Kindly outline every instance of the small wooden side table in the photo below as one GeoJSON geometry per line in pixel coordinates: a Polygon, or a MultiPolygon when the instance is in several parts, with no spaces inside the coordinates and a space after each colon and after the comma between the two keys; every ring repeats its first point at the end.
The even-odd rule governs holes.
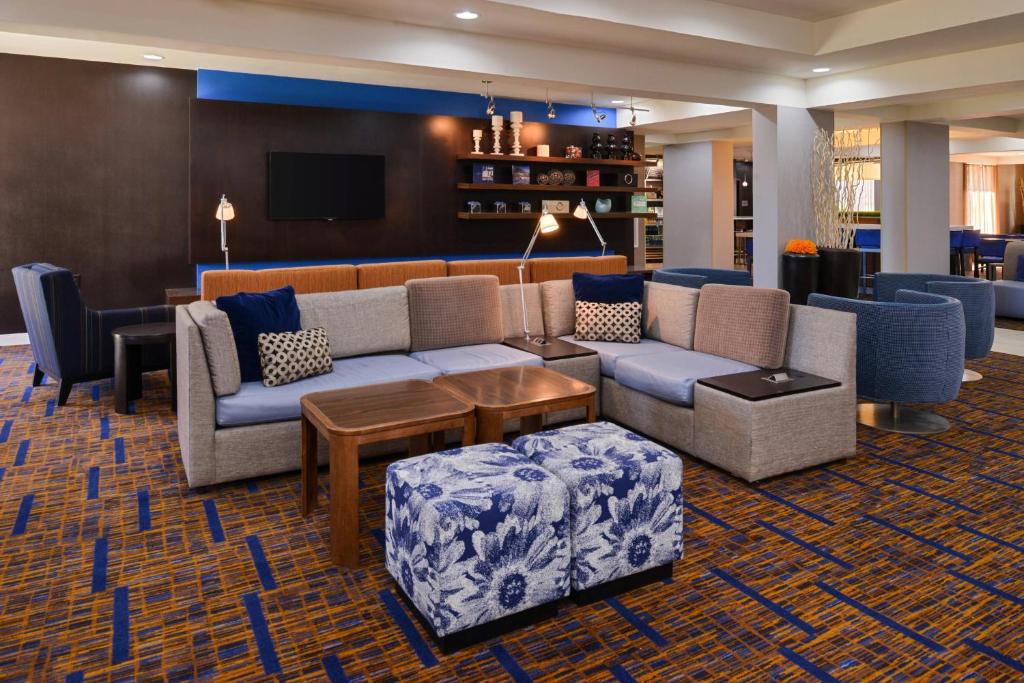
{"type": "Polygon", "coordinates": [[[142,396],[142,347],[148,345],[167,345],[170,353],[170,362],[168,372],[171,387],[172,409],[176,410],[176,381],[175,376],[176,364],[175,323],[171,322],[132,325],[116,328],[112,333],[114,343],[115,389],[115,411],[120,414],[128,414],[128,402],[142,396]]]}
{"type": "Polygon", "coordinates": [[[323,434],[329,443],[330,453],[329,473],[330,489],[329,512],[331,562],[355,570],[359,565],[358,481],[359,463],[358,447],[362,444],[409,437],[411,455],[428,451],[429,436],[447,429],[463,428],[463,445],[471,445],[475,438],[474,406],[425,380],[404,381],[308,394],[301,398],[301,504],[304,517],[318,507],[317,482],[317,433],[323,434]]]}
{"type": "Polygon", "coordinates": [[[586,408],[588,423],[596,420],[596,390],[593,386],[544,367],[524,366],[492,369],[447,375],[435,378],[433,382],[476,406],[477,432],[478,443],[500,443],[504,437],[503,423],[508,419],[520,417],[520,430],[523,435],[540,430],[543,414],[580,407],[586,408]]]}

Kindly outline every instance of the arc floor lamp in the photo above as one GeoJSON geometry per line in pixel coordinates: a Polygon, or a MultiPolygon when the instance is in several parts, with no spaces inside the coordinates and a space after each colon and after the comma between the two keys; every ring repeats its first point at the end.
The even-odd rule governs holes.
{"type": "Polygon", "coordinates": [[[232,204],[226,200],[226,195],[222,195],[215,216],[219,220],[220,224],[221,251],[223,252],[225,260],[225,270],[230,269],[227,241],[227,221],[235,219],[235,212],[232,204]]]}
{"type": "Polygon", "coordinates": [[[528,246],[517,268],[520,288],[522,309],[523,313],[524,332],[527,342],[531,341],[530,334],[528,327],[528,317],[525,294],[524,273],[527,261],[535,245],[538,236],[542,234],[549,234],[557,231],[559,227],[558,221],[548,211],[544,210],[538,222],[528,246]]]}

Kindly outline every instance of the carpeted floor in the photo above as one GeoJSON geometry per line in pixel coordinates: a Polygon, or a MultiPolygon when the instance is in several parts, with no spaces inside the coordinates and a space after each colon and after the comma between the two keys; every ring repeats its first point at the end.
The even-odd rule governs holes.
{"type": "Polygon", "coordinates": [[[995,325],[1000,328],[1020,331],[1024,331],[1024,320],[1012,318],[997,317],[995,321],[995,325]]]}
{"type": "Polygon", "coordinates": [[[423,638],[383,567],[381,536],[384,461],[363,467],[361,554],[364,568],[353,574],[339,572],[327,560],[325,511],[305,520],[298,514],[298,477],[292,474],[191,492],[185,485],[163,375],[147,376],[147,394],[130,417],[116,415],[109,381],[77,387],[66,408],[55,409],[53,384],[32,390],[28,347],[0,348],[0,680],[415,680],[801,680],[1020,679],[1024,670],[1024,358],[1000,355],[972,365],[987,378],[964,388],[959,401],[939,407],[955,428],[936,438],[902,437],[861,428],[857,458],[751,486],[687,457],[685,558],[676,565],[673,579],[582,608],[566,603],[555,620],[445,657],[423,638]]]}

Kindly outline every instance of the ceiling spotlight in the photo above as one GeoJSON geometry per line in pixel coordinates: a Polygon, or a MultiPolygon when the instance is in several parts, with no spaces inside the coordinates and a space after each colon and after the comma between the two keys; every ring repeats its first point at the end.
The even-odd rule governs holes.
{"type": "Polygon", "coordinates": [[[487,103],[485,113],[489,116],[494,115],[496,110],[495,99],[489,92],[489,85],[493,82],[489,80],[483,80],[482,82],[485,87],[485,91],[480,96],[487,98],[487,103]]]}
{"type": "Polygon", "coordinates": [[[597,123],[600,124],[605,120],[606,116],[605,112],[598,112],[594,99],[593,92],[591,98],[592,113],[597,123]]]}
{"type": "Polygon", "coordinates": [[[545,94],[545,103],[547,107],[547,119],[555,119],[557,115],[556,111],[550,98],[549,91],[550,90],[546,89],[545,94]]]}
{"type": "Polygon", "coordinates": [[[165,58],[163,56],[155,53],[146,53],[142,55],[143,59],[154,61],[161,61],[165,58]]]}
{"type": "Polygon", "coordinates": [[[832,70],[828,67],[817,67],[812,69],[813,74],[814,73],[827,73],[831,71],[832,70]]]}
{"type": "Polygon", "coordinates": [[[479,14],[473,11],[467,9],[455,13],[455,17],[462,20],[474,20],[479,18],[479,14]]]}
{"type": "Polygon", "coordinates": [[[742,181],[741,186],[745,188],[749,186],[748,180],[747,179],[745,175],[744,178],[742,181]]]}

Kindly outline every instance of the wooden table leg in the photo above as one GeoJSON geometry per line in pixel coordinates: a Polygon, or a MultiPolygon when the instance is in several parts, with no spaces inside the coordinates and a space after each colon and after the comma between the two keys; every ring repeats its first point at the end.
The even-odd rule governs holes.
{"type": "Polygon", "coordinates": [[[408,446],[408,453],[410,457],[421,455],[428,453],[430,450],[431,435],[428,433],[424,433],[409,437],[408,446]]]}
{"type": "Polygon", "coordinates": [[[504,439],[504,415],[500,412],[484,412],[478,411],[477,418],[477,443],[502,443],[504,439]]]}
{"type": "Polygon", "coordinates": [[[476,419],[475,414],[471,412],[464,420],[462,446],[466,447],[474,444],[476,437],[476,419]]]}
{"type": "Polygon", "coordinates": [[[522,416],[520,419],[520,435],[526,435],[531,434],[541,430],[543,414],[532,415],[522,416]]]}
{"type": "Polygon", "coordinates": [[[307,516],[318,507],[318,431],[304,414],[301,418],[301,506],[303,516],[307,516]]]}
{"type": "Polygon", "coordinates": [[[331,435],[330,440],[330,554],[333,563],[352,570],[359,568],[359,525],[358,502],[359,490],[358,481],[359,477],[358,444],[355,439],[331,435]]]}
{"type": "Polygon", "coordinates": [[[586,420],[591,423],[596,421],[596,396],[591,396],[588,401],[586,405],[586,420]]]}
{"type": "Polygon", "coordinates": [[[115,411],[120,414],[128,414],[129,388],[129,377],[130,367],[126,343],[120,335],[114,335],[115,406],[115,411]]]}

